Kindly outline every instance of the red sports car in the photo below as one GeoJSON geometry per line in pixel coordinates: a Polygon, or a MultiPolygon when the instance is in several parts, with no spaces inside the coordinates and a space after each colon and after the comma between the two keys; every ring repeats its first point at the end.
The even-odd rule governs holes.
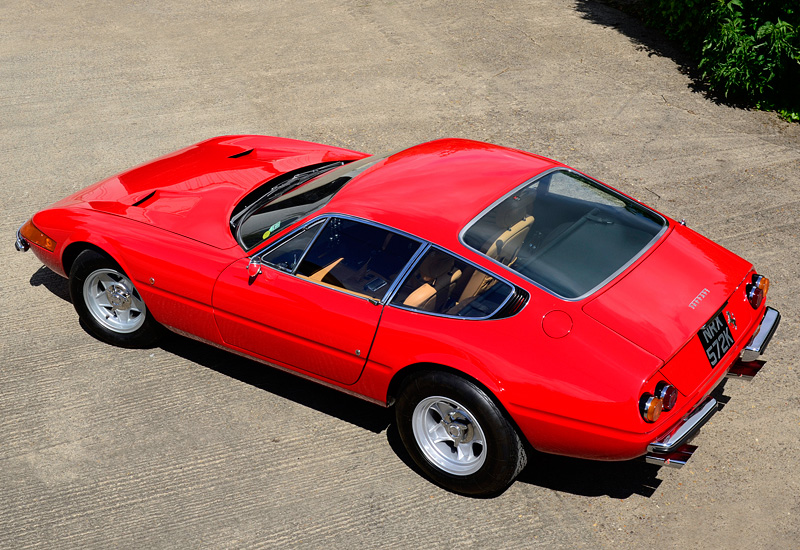
{"type": "Polygon", "coordinates": [[[554,160],[490,144],[457,139],[438,140],[380,157],[313,143],[262,136],[228,136],[207,140],[93,185],[35,214],[17,233],[17,249],[31,249],[46,266],[68,279],[71,298],[84,325],[100,340],[127,347],[153,346],[166,329],[245,355],[394,409],[398,431],[412,458],[433,481],[462,494],[489,495],[503,491],[522,470],[532,450],[600,460],[625,460],[645,455],[651,463],[680,467],[695,449],[687,442],[718,408],[711,393],[726,375],[752,377],[764,362],[759,360],[780,321],[779,312],[764,305],[769,283],[748,262],[653,209],[554,160]]]}

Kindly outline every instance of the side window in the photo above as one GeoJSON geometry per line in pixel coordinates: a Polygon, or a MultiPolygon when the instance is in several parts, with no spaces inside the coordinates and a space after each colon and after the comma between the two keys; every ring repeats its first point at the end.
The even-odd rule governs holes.
{"type": "Polygon", "coordinates": [[[385,229],[368,224],[348,219],[332,218],[321,231],[300,263],[297,274],[316,282],[344,289],[368,298],[382,299],[400,272],[419,248],[420,244],[414,240],[385,229]]]}
{"type": "Polygon", "coordinates": [[[471,318],[482,318],[491,316],[499,309],[513,291],[512,286],[498,280],[485,272],[450,254],[432,247],[420,260],[401,286],[391,302],[395,305],[437,314],[471,318]]]}
{"type": "Polygon", "coordinates": [[[267,253],[262,256],[261,260],[291,274],[294,271],[308,246],[324,224],[324,222],[319,222],[303,230],[267,253]]]}

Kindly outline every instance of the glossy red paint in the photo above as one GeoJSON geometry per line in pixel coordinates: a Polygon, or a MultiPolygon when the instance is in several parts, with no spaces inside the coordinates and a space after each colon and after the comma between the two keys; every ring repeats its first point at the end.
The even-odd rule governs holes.
{"type": "Polygon", "coordinates": [[[749,263],[673,220],[655,245],[595,293],[578,300],[563,300],[462,244],[459,235],[464,226],[503,195],[546,170],[564,165],[542,157],[479,142],[450,139],[422,144],[383,159],[344,187],[317,215],[340,214],[376,222],[443,247],[528,292],[531,297],[520,313],[504,319],[474,320],[430,315],[373,301],[264,266],[254,278],[247,271],[249,256],[235,243],[229,228],[230,215],[237,202],[255,187],[280,173],[325,161],[362,159],[365,154],[301,141],[256,136],[227,136],[202,142],[89,187],[34,215],[34,224],[57,243],[54,253],[34,246],[35,255],[52,270],[66,277],[77,252],[90,246],[105,252],[129,275],[155,320],[172,330],[241,353],[384,405],[391,404],[398,379],[421,369],[449,369],[480,384],[507,413],[531,445],[541,451],[602,460],[622,460],[644,455],[648,444],[669,430],[712,390],[736,360],[763,316],[765,306],[752,310],[743,289],[753,270],[749,263]],[[695,333],[725,304],[738,321],[733,333],[737,346],[712,370],[695,333]],[[681,394],[676,407],[651,424],[644,421],[638,411],[638,398],[662,380],[675,385],[681,394]]]}
{"type": "Polygon", "coordinates": [[[331,200],[324,211],[344,213],[379,222],[437,244],[481,262],[484,257],[473,253],[458,240],[459,231],[480,212],[506,193],[545,170],[563,165],[550,159],[485,143],[456,139],[442,139],[416,146],[391,156],[377,164],[347,186],[331,200]]]}
{"type": "Polygon", "coordinates": [[[684,226],[677,225],[670,236],[652,250],[646,262],[630,272],[589,302],[583,309],[589,315],[666,361],[720,308],[752,267],[748,262],[684,226]],[[658,316],[652,315],[654,311],[660,312],[658,316]],[[699,295],[703,297],[695,302],[699,295]]]}
{"type": "Polygon", "coordinates": [[[338,148],[290,139],[268,138],[261,136],[225,136],[204,141],[102,181],[56,203],[53,207],[85,208],[126,218],[176,233],[217,248],[230,248],[237,245],[228,229],[232,208],[252,189],[275,176],[302,167],[335,160],[352,160],[363,158],[365,154],[338,148]]]}
{"type": "Polygon", "coordinates": [[[301,370],[346,385],[355,383],[361,374],[377,329],[382,307],[354,295],[336,291],[266,266],[262,270],[262,275],[250,278],[247,271],[247,261],[241,260],[232,265],[221,274],[216,284],[213,300],[217,325],[223,342],[256,355],[272,363],[301,370]]]}

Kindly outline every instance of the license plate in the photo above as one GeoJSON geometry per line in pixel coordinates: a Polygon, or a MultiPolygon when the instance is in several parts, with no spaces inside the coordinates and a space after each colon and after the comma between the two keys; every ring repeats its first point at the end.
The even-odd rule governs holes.
{"type": "Polygon", "coordinates": [[[725,354],[734,344],[734,340],[730,329],[726,321],[722,312],[716,315],[698,332],[698,336],[702,344],[712,368],[720,361],[725,354]]]}

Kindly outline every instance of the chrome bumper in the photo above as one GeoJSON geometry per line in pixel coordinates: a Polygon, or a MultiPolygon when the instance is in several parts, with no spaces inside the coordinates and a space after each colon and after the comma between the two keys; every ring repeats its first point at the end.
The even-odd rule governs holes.
{"type": "MultiPolygon", "coordinates": [[[[687,443],[712,416],[718,410],[718,402],[710,396],[690,413],[671,431],[657,440],[649,444],[647,448],[646,461],[651,464],[681,468],[692,455],[696,447],[687,443]]],[[[781,317],[779,312],[773,308],[767,307],[763,319],[751,340],[744,349],[739,358],[728,371],[727,376],[749,380],[755,376],[763,365],[764,361],[758,360],[765,350],[779,324],[781,317]]]]}
{"type": "Polygon", "coordinates": [[[700,406],[696,408],[677,426],[670,432],[648,445],[646,459],[648,463],[679,468],[683,466],[694,450],[693,446],[686,444],[713,415],[717,411],[718,403],[713,397],[708,397],[700,406]]]}
{"type": "Polygon", "coordinates": [[[22,227],[21,225],[16,232],[16,236],[15,247],[17,251],[25,252],[25,251],[29,250],[30,246],[27,240],[22,236],[20,231],[22,227]]]}
{"type": "Polygon", "coordinates": [[[751,340],[744,349],[740,357],[740,362],[747,363],[757,360],[764,352],[767,346],[779,324],[781,317],[780,313],[775,309],[767,306],[765,314],[756,332],[751,340]]]}

